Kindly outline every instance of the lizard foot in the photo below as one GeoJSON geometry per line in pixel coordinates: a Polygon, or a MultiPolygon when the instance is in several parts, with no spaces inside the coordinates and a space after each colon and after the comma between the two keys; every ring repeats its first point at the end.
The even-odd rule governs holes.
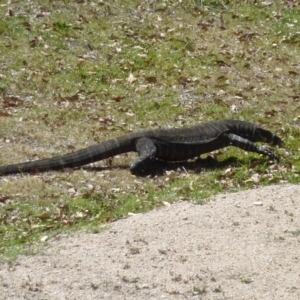
{"type": "Polygon", "coordinates": [[[154,163],[149,159],[143,159],[139,157],[131,164],[130,168],[130,172],[134,175],[142,175],[148,172],[151,168],[151,163],[154,163]]]}
{"type": "Polygon", "coordinates": [[[270,149],[261,147],[259,150],[260,150],[259,152],[264,155],[268,156],[271,160],[279,161],[279,157],[273,152],[270,149]]]}

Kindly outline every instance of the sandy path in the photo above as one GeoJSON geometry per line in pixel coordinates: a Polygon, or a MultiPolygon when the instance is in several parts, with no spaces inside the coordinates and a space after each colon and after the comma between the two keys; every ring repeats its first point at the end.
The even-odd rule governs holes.
{"type": "Polygon", "coordinates": [[[79,233],[70,235],[61,235],[55,238],[41,254],[31,257],[21,257],[15,266],[0,265],[0,299],[230,299],[300,299],[300,187],[296,185],[271,186],[239,193],[219,195],[203,206],[181,202],[143,214],[136,215],[112,224],[109,229],[98,234],[79,233]]]}

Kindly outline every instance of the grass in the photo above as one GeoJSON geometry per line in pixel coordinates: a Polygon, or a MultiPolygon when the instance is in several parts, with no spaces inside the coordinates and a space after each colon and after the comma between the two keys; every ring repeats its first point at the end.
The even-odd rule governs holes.
{"type": "Polygon", "coordinates": [[[236,149],[221,150],[212,155],[221,163],[199,165],[195,162],[175,165],[159,176],[143,178],[130,175],[128,166],[135,155],[128,154],[94,164],[102,170],[89,168],[33,175],[20,175],[0,178],[0,253],[2,259],[12,260],[22,253],[34,253],[46,236],[51,237],[62,231],[86,229],[96,233],[102,225],[134,213],[146,211],[166,203],[185,199],[203,204],[210,195],[225,191],[236,191],[264,185],[284,182],[299,183],[299,114],[299,40],[300,6],[290,1],[242,1],[143,1],[129,1],[99,2],[77,1],[14,1],[0,6],[2,18],[0,22],[1,41],[0,46],[0,86],[1,98],[0,115],[1,161],[2,165],[66,153],[135,130],[150,128],[184,126],[215,119],[228,118],[244,119],[261,124],[285,139],[286,149],[275,150],[281,157],[280,164],[272,164],[265,158],[236,149]],[[238,108],[237,113],[232,110],[233,106],[238,108]]]}

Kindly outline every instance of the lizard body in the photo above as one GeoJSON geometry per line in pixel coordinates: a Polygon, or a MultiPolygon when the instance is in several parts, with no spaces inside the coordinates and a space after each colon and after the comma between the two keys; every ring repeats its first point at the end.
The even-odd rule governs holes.
{"type": "Polygon", "coordinates": [[[184,161],[201,155],[202,154],[217,150],[229,146],[235,146],[247,151],[254,152],[268,156],[272,159],[277,159],[277,156],[270,150],[255,144],[255,142],[263,142],[271,144],[273,146],[281,146],[282,142],[280,138],[269,131],[249,122],[236,120],[220,120],[208,122],[190,127],[184,128],[158,129],[139,131],[123,135],[74,152],[51,158],[4,166],[0,166],[0,176],[19,173],[42,172],[50,170],[55,170],[78,167],[94,162],[132,151],[138,152],[139,156],[130,166],[130,171],[134,174],[149,168],[155,159],[159,159],[167,161],[184,161]]]}

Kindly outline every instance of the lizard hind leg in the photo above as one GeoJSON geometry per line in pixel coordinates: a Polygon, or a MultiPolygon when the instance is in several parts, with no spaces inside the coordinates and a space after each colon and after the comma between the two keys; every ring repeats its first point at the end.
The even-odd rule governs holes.
{"type": "Polygon", "coordinates": [[[130,170],[132,174],[141,173],[139,172],[144,172],[149,169],[149,168],[152,163],[156,158],[156,151],[157,151],[156,147],[153,142],[150,138],[139,138],[136,144],[136,151],[138,152],[139,156],[138,158],[134,160],[130,167],[130,170]]]}

